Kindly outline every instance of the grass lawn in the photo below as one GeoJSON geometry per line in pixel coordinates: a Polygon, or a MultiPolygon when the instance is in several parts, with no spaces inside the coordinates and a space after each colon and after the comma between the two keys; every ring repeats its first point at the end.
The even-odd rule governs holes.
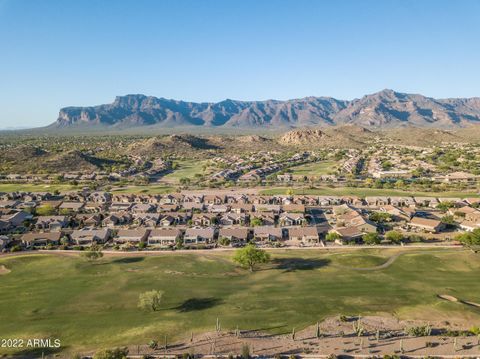
{"type": "Polygon", "coordinates": [[[332,161],[323,161],[319,162],[315,162],[297,166],[291,167],[292,175],[315,176],[319,176],[327,174],[333,171],[335,166],[336,162],[332,161]]]}
{"type": "Polygon", "coordinates": [[[30,183],[26,184],[0,184],[0,192],[13,192],[17,191],[36,192],[52,192],[56,190],[63,192],[71,191],[80,189],[82,187],[68,184],[39,184],[30,183]]]}
{"type": "MultiPolygon", "coordinates": [[[[368,196],[415,196],[438,197],[457,197],[461,198],[468,197],[480,197],[480,194],[476,192],[462,192],[458,191],[446,192],[428,192],[406,191],[391,189],[360,188],[344,187],[336,187],[332,188],[328,187],[312,188],[292,188],[295,194],[318,195],[353,196],[363,197],[368,196]]],[[[271,195],[286,194],[289,187],[275,187],[277,188],[272,188],[260,190],[260,194],[271,195]]]]}
{"type": "Polygon", "coordinates": [[[451,294],[462,299],[480,301],[480,285],[478,278],[480,267],[480,255],[464,250],[425,250],[412,252],[407,249],[378,250],[365,249],[332,251],[310,250],[272,251],[274,262],[254,273],[237,268],[230,260],[232,253],[175,253],[158,256],[136,257],[106,257],[96,263],[91,263],[80,257],[64,257],[52,255],[36,255],[0,258],[0,265],[11,271],[0,276],[0,332],[4,338],[59,337],[66,351],[92,349],[131,344],[144,344],[167,335],[171,339],[188,336],[190,332],[212,331],[218,316],[224,329],[261,329],[274,333],[288,333],[295,327],[299,329],[331,315],[346,314],[390,313],[417,319],[470,318],[473,324],[480,324],[480,310],[437,299],[436,294],[451,294]],[[157,312],[144,312],[137,308],[138,294],[151,289],[164,290],[163,309],[157,312]],[[348,267],[369,268],[383,263],[400,251],[401,255],[388,268],[369,271],[356,271],[348,267]]]}
{"type": "Polygon", "coordinates": [[[195,177],[195,174],[202,174],[203,172],[202,166],[207,161],[193,160],[185,160],[181,161],[176,161],[178,168],[172,172],[166,175],[162,179],[162,181],[178,184],[182,177],[192,179],[195,177]]]}

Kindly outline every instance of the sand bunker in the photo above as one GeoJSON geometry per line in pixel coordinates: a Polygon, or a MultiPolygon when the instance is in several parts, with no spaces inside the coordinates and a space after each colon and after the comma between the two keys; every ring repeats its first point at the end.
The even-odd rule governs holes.
{"type": "Polygon", "coordinates": [[[458,302],[458,299],[455,297],[450,295],[444,294],[440,294],[437,296],[441,299],[442,299],[453,302],[458,302]]]}
{"type": "Polygon", "coordinates": [[[462,303],[463,304],[480,308],[480,304],[475,302],[464,300],[459,299],[453,296],[444,294],[442,294],[437,296],[441,299],[443,299],[452,302],[462,303]]]}
{"type": "Polygon", "coordinates": [[[4,275],[10,273],[11,271],[3,265],[0,265],[0,275],[4,275]]]}

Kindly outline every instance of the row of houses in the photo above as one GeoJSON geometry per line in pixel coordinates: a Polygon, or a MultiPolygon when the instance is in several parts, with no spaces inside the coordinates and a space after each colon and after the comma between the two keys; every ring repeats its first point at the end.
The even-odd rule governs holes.
{"type": "Polygon", "coordinates": [[[266,226],[260,226],[255,228],[241,227],[217,228],[213,227],[201,228],[157,228],[123,229],[116,230],[108,229],[89,229],[75,230],[69,233],[60,231],[44,232],[29,232],[22,235],[21,240],[25,247],[44,247],[50,245],[68,244],[78,246],[91,246],[95,244],[103,245],[110,242],[115,245],[138,245],[142,243],[154,248],[171,248],[180,243],[184,246],[214,246],[220,242],[232,246],[239,246],[253,240],[258,243],[277,243],[288,240],[305,243],[319,243],[319,234],[316,226],[285,228],[266,226]]]}
{"type": "Polygon", "coordinates": [[[87,204],[120,203],[171,204],[194,203],[207,205],[216,204],[275,204],[279,205],[286,204],[296,204],[328,206],[343,204],[348,204],[358,206],[371,206],[386,205],[428,207],[434,208],[443,202],[453,202],[466,205],[476,205],[480,204],[480,198],[452,198],[396,196],[368,196],[364,197],[352,196],[327,196],[305,195],[265,195],[247,194],[239,192],[233,192],[229,194],[204,194],[192,192],[173,193],[162,195],[136,194],[113,194],[108,192],[98,191],[92,192],[85,190],[67,193],[61,196],[46,192],[18,192],[0,193],[0,208],[11,207],[22,205],[31,205],[36,202],[59,199],[66,203],[71,202],[83,202],[87,204]]]}

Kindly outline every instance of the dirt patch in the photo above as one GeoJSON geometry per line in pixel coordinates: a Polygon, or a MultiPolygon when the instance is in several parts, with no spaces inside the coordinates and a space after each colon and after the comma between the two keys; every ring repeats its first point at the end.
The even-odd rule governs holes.
{"type": "Polygon", "coordinates": [[[5,275],[11,272],[11,270],[10,270],[3,265],[0,265],[0,275],[5,275]]]}
{"type": "MultiPolygon", "coordinates": [[[[331,317],[318,324],[302,329],[297,328],[293,336],[293,328],[281,327],[284,334],[274,335],[267,333],[262,329],[254,330],[219,330],[218,332],[192,333],[182,340],[169,344],[167,348],[162,347],[156,350],[152,350],[146,346],[136,346],[131,348],[133,353],[153,355],[158,358],[164,355],[179,355],[183,353],[191,353],[207,355],[237,355],[241,353],[244,346],[248,345],[251,355],[264,356],[272,356],[278,354],[289,355],[293,354],[304,355],[326,355],[331,354],[370,357],[375,356],[391,355],[426,356],[477,356],[480,352],[480,344],[475,337],[461,337],[455,338],[442,335],[433,335],[426,337],[411,337],[405,333],[404,329],[427,324],[417,320],[402,321],[393,316],[387,314],[379,316],[351,317],[331,317]],[[355,330],[362,326],[362,335],[358,336],[355,330]]],[[[440,329],[446,329],[446,323],[440,322],[430,322],[433,334],[440,329]]],[[[448,329],[464,329],[465,323],[457,323],[449,322],[448,329]]]]}

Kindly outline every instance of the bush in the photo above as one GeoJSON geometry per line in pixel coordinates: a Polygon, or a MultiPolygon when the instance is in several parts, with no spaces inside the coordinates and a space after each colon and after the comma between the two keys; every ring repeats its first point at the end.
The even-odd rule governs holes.
{"type": "Polygon", "coordinates": [[[102,350],[96,353],[93,357],[93,359],[127,359],[128,353],[129,352],[127,348],[118,348],[114,349],[110,349],[102,350]]]}
{"type": "Polygon", "coordinates": [[[378,234],[374,232],[370,232],[372,233],[367,233],[362,236],[362,239],[364,243],[370,245],[378,244],[382,241],[381,240],[378,234]]]}
{"type": "Polygon", "coordinates": [[[473,335],[480,335],[480,327],[476,326],[472,326],[469,330],[473,335]]]}
{"type": "Polygon", "coordinates": [[[19,245],[14,245],[16,246],[12,246],[10,249],[10,252],[18,252],[22,250],[22,249],[19,245]]]}
{"type": "Polygon", "coordinates": [[[338,233],[334,232],[328,232],[325,238],[326,241],[332,242],[336,240],[341,238],[341,237],[338,233]]]}
{"type": "Polygon", "coordinates": [[[385,238],[393,243],[399,243],[404,239],[403,234],[397,231],[391,230],[393,231],[389,231],[385,234],[385,238]]]}
{"type": "Polygon", "coordinates": [[[424,326],[420,326],[408,328],[406,331],[408,335],[418,337],[431,335],[431,327],[428,325],[424,326]]]}
{"type": "Polygon", "coordinates": [[[221,237],[219,240],[219,244],[222,246],[229,246],[231,242],[230,239],[229,239],[225,237],[221,237]]]}

